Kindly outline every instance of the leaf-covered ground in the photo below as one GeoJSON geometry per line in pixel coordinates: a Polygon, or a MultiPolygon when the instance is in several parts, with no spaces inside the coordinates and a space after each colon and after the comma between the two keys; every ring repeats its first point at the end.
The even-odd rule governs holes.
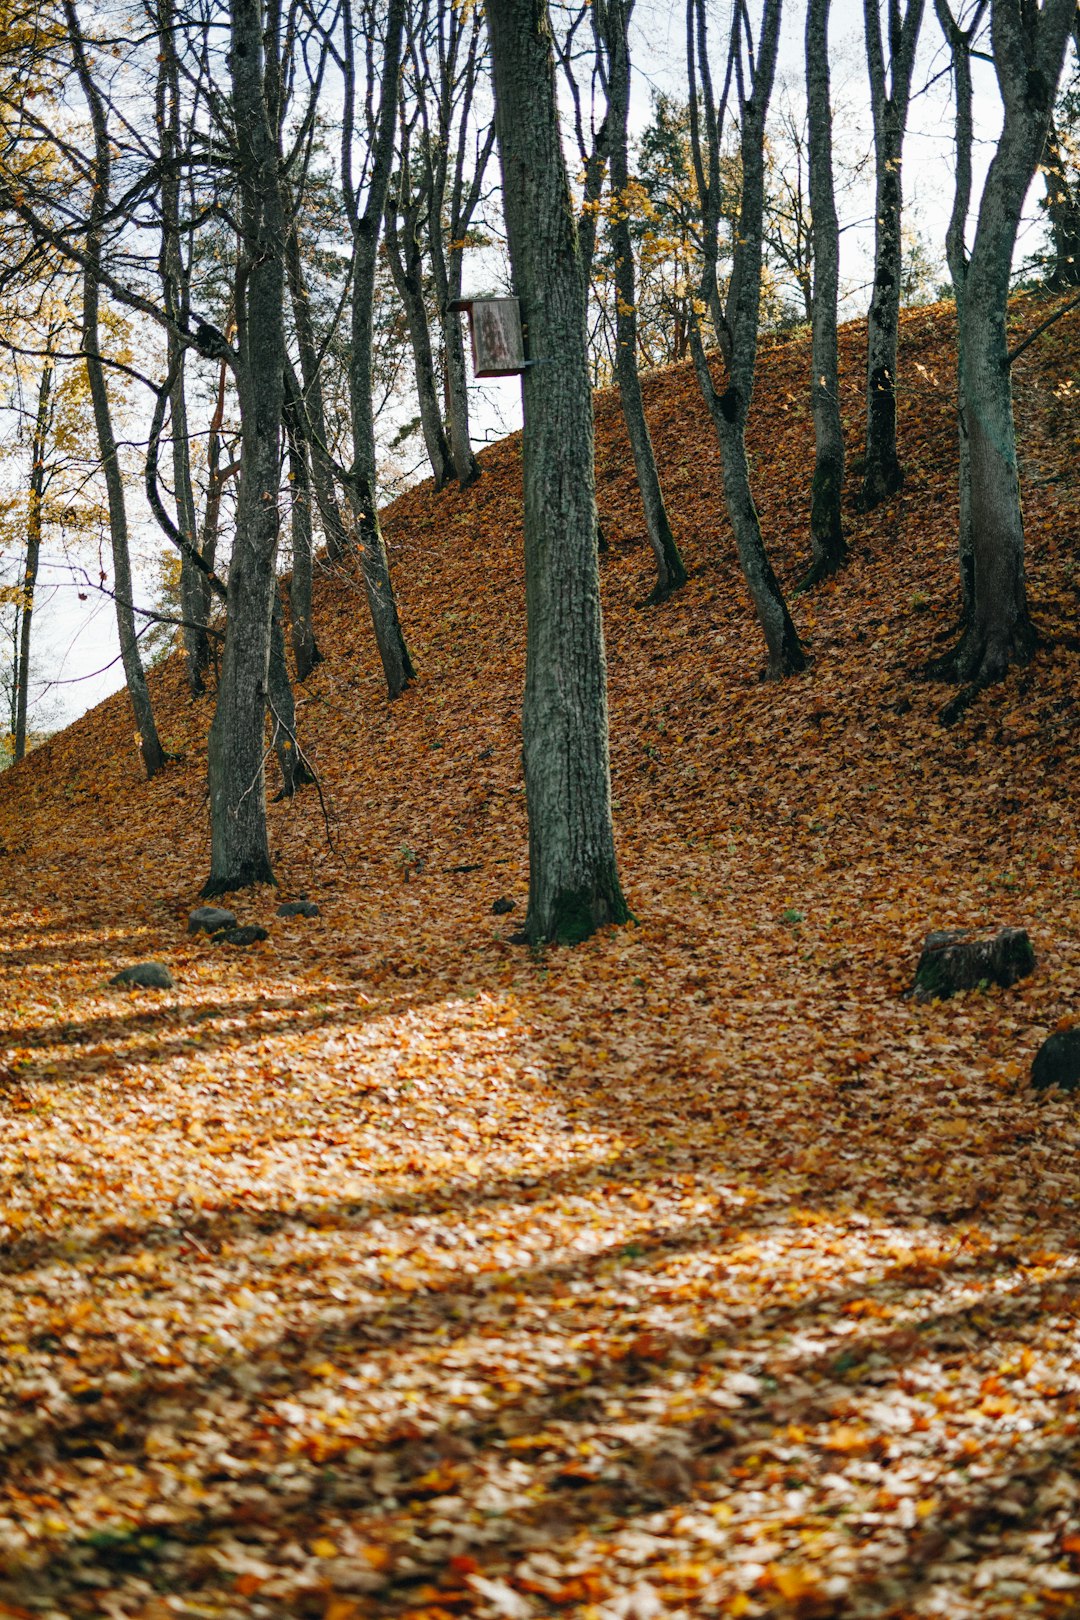
{"type": "MultiPolygon", "coordinates": [[[[637,611],[651,576],[615,401],[598,400],[598,456],[619,853],[637,925],[539,955],[507,943],[523,916],[527,878],[518,724],[524,635],[517,441],[486,453],[484,479],[468,496],[412,491],[386,517],[419,684],[388,706],[356,583],[324,578],[318,629],[329,658],[302,692],[301,733],[325,784],[333,848],[312,791],[270,812],[280,889],[237,896],[240,919],[269,925],[270,941],[243,952],[184,933],[208,864],[202,744],[207,718],[169,665],[155,686],[164,736],[186,759],[146,786],[122,695],[89,715],[0,781],[3,875],[0,1271],[0,1615],[61,1616],[641,1620],[657,1617],[1055,1617],[1080,1610],[1077,1100],[1030,1092],[1029,1063],[1042,1038],[1074,1017],[1080,957],[1076,803],[1080,517],[1075,313],[1024,354],[1016,379],[1039,656],[946,730],[936,720],[946,694],[911,673],[948,643],[955,597],[955,481],[949,313],[913,312],[903,326],[901,418],[908,486],[892,507],[850,522],[851,566],[795,610],[814,660],[807,676],[770,687],[723,515],[716,452],[689,372],[653,375],[648,406],[692,583],[662,609],[637,611]],[[926,1006],[905,999],[923,934],[935,925],[1026,925],[1039,967],[1023,984],[926,1006]],[[175,991],[127,993],[106,985],[117,968],[148,957],[170,965],[175,991]],[[305,891],[321,918],[278,920],[276,904],[305,891]]],[[[751,448],[765,531],[786,582],[804,567],[809,428],[803,343],[766,347],[751,448]]],[[[844,332],[845,394],[856,449],[863,333],[844,332]]],[[[1018,332],[1044,312],[1021,304],[1018,332]]]]}

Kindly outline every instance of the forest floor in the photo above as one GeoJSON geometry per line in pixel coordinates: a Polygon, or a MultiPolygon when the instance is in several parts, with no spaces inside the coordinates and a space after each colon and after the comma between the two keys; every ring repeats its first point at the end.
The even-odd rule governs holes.
{"type": "MultiPolygon", "coordinates": [[[[468,495],[413,490],[385,514],[403,612],[421,678],[388,705],[355,578],[323,576],[316,617],[327,660],[302,690],[299,732],[323,779],[332,846],[313,791],[270,810],[279,887],[235,896],[239,919],[267,924],[270,940],[244,952],[185,933],[209,864],[203,745],[211,704],[189,701],[175,661],[154,676],[160,728],[182,760],[144,783],[122,694],[85,717],[1,779],[0,1312],[0,1616],[652,1620],[656,1617],[1051,1617],[1080,1613],[1079,1098],[1031,1092],[1030,1060],[1047,1033],[1076,1019],[1080,966],[1078,823],[1080,313],[1063,320],[1022,356],[1016,381],[1038,656],[946,729],[937,718],[949,692],[915,678],[921,662],[948,644],[956,595],[952,318],[945,306],[908,313],[902,331],[904,493],[886,509],[850,520],[851,566],[793,610],[813,658],[807,675],[771,686],[723,514],[717,455],[690,371],[652,374],[646,396],[690,585],[660,609],[636,610],[652,580],[615,400],[598,398],[598,473],[620,873],[637,922],[569,950],[512,946],[528,890],[519,729],[524,640],[518,440],[485,452],[483,480],[468,495]],[[1019,985],[921,1005],[904,996],[931,927],[1028,928],[1039,966],[1019,985]],[[118,968],[149,957],[169,964],[174,991],[128,993],[106,983],[118,968]],[[315,920],[276,918],[277,904],[304,891],[322,910],[315,920]]],[[[807,348],[797,339],[765,344],[750,449],[766,537],[789,586],[806,565],[807,348]]],[[[844,330],[844,402],[857,450],[863,328],[844,330]]],[[[1043,312],[1021,301],[1017,332],[1043,312]]]]}

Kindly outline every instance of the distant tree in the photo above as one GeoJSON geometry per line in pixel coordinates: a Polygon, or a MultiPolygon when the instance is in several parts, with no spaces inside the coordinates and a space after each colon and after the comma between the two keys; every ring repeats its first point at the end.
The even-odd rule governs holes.
{"type": "Polygon", "coordinates": [[[886,0],[886,33],[882,34],[881,0],[864,0],[865,36],[875,143],[875,247],[873,288],[868,318],[867,353],[867,416],[862,503],[867,510],[883,502],[902,486],[903,474],[897,450],[896,417],[897,340],[902,286],[902,155],[911,91],[911,83],[925,0],[886,0]]]}
{"type": "Polygon", "coordinates": [[[702,259],[698,319],[691,323],[691,343],[696,372],[720,445],[727,508],[744,576],[767,643],[769,678],[781,678],[805,668],[806,659],[778,581],[767,556],[750,485],[745,438],[755,378],[760,309],[765,166],[764,129],[775,71],[780,25],[780,0],[763,0],[757,39],[753,37],[748,9],[740,4],[733,13],[723,89],[719,100],[715,97],[709,57],[706,0],[687,0],[687,41],[691,143],[701,212],[702,259]],[[717,276],[721,206],[721,137],[728,100],[733,90],[738,103],[741,168],[739,216],[726,295],[722,297],[717,276]],[[727,373],[722,392],[715,387],[701,332],[700,317],[709,311],[727,373]]]}
{"type": "Polygon", "coordinates": [[[811,396],[815,432],[816,456],[811,489],[810,517],[812,564],[802,586],[811,586],[841,567],[847,556],[842,524],[841,503],[845,465],[845,448],[840,410],[837,335],[837,310],[839,283],[839,227],[834,190],[828,37],[830,0],[808,0],[805,36],[805,53],[808,114],[808,174],[812,251],[812,329],[811,396]]]}
{"type": "Polygon", "coordinates": [[[488,18],[494,74],[496,121],[510,257],[531,359],[546,361],[527,370],[523,379],[526,603],[528,626],[523,736],[530,856],[530,895],[525,931],[530,940],[575,943],[606,923],[625,922],[628,913],[617,875],[611,807],[605,663],[600,603],[593,456],[592,403],[586,345],[586,286],[559,129],[552,33],[545,0],[489,0],[488,18]]]}
{"type": "Polygon", "coordinates": [[[1045,184],[1045,194],[1042,203],[1049,227],[1050,247],[1045,263],[1047,285],[1054,291],[1080,286],[1080,22],[1079,18],[1073,33],[1076,41],[1071,70],[1060,94],[1049,124],[1041,165],[1045,184]]]}

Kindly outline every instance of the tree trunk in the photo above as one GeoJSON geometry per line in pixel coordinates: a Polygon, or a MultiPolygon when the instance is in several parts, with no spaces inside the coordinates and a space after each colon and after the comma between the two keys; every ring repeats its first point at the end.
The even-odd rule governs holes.
{"type": "Polygon", "coordinates": [[[611,812],[605,665],[597,561],[592,412],[586,341],[586,292],[559,133],[550,24],[544,0],[492,0],[488,8],[498,137],[511,261],[531,358],[547,362],[526,371],[523,381],[527,658],[523,718],[525,782],[529,822],[530,893],[525,932],[531,941],[577,942],[604,924],[622,922],[628,914],[617,873],[611,812]]]}
{"type": "Polygon", "coordinates": [[[441,415],[426,306],[424,301],[421,257],[416,235],[416,214],[413,199],[402,199],[404,230],[400,235],[397,226],[396,199],[390,198],[386,212],[387,256],[395,286],[402,301],[410,338],[423,437],[436,491],[441,491],[454,475],[455,470],[441,415]]]}
{"type": "MultiPolygon", "coordinates": [[[[175,378],[170,396],[172,463],[177,526],[192,549],[197,545],[195,498],[192,483],[185,383],[185,351],[176,329],[187,326],[187,314],[180,235],[180,104],[179,71],[170,9],[163,3],[157,13],[159,56],[155,111],[162,164],[161,191],[161,239],[159,269],[165,311],[171,323],[167,337],[168,373],[175,378]]],[[[193,696],[205,692],[205,676],[210,663],[210,645],[204,622],[209,605],[203,576],[186,553],[180,553],[180,588],[187,681],[193,696]]]]}
{"type": "Polygon", "coordinates": [[[702,152],[696,76],[691,81],[691,135],[702,210],[704,263],[701,298],[712,312],[728,374],[726,390],[720,395],[714,385],[697,320],[691,322],[690,337],[697,377],[713,421],[721,451],[726,506],[744,576],[766,641],[768,679],[779,679],[804,669],[806,659],[778,581],[767,558],[750,486],[745,446],[745,430],[753,394],[759,326],[764,208],[764,129],[774,76],[780,28],[781,0],[764,0],[757,50],[750,48],[748,11],[737,10],[729,50],[745,53],[736,80],[740,90],[740,146],[742,173],[740,206],[726,300],[721,304],[716,278],[717,246],[721,199],[719,146],[723,120],[712,103],[704,0],[690,0],[688,36],[691,75],[701,72],[707,155],[702,152]]]}
{"type": "MultiPolygon", "coordinates": [[[[370,614],[390,697],[398,697],[416,674],[401,627],[377,507],[376,451],[373,406],[373,309],[379,235],[384,213],[392,159],[397,103],[397,86],[404,21],[404,0],[389,0],[383,51],[381,95],[369,163],[366,208],[360,216],[348,177],[346,183],[354,247],[354,259],[349,384],[354,454],[346,485],[351,503],[370,614]]],[[[355,83],[351,81],[346,93],[351,109],[355,104],[355,83]]]]}
{"type": "Polygon", "coordinates": [[[615,266],[616,314],[616,376],[650,541],[656,561],[657,582],[648,600],[656,604],[686,583],[686,571],[668,519],[644,407],[638,363],[638,332],[635,266],[625,198],[629,181],[627,139],[630,90],[630,59],[627,34],[634,0],[607,0],[599,14],[598,25],[605,35],[609,69],[607,117],[613,203],[611,234],[615,266]]]}
{"type": "MultiPolygon", "coordinates": [[[[241,460],[234,547],[229,571],[226,633],[216,709],[209,740],[211,870],[203,892],[208,896],[274,880],[267,837],[264,765],[264,738],[278,524],[279,448],[284,392],[285,225],[275,143],[268,116],[267,75],[263,59],[265,18],[260,0],[230,0],[230,61],[236,135],[241,234],[237,284],[237,375],[241,420],[241,460]]],[[[277,41],[267,29],[266,62],[276,68],[277,41]]]]}
{"type": "Polygon", "coordinates": [[[815,432],[816,457],[812,482],[810,522],[812,557],[811,569],[800,584],[804,590],[835,572],[846,561],[846,547],[840,515],[845,465],[845,451],[839,399],[837,313],[839,270],[839,234],[833,179],[828,31],[830,0],[809,0],[806,23],[805,46],[809,134],[809,189],[813,243],[812,350],[811,401],[815,432]]]}
{"type": "Polygon", "coordinates": [[[290,602],[291,634],[298,680],[303,682],[323,659],[315,637],[312,608],[313,554],[311,478],[307,455],[307,446],[295,413],[286,402],[285,419],[288,441],[291,539],[292,543],[292,567],[290,581],[290,602]]]}
{"type": "Polygon", "coordinates": [[[1048,285],[1052,290],[1059,291],[1080,285],[1080,189],[1068,173],[1060,137],[1055,122],[1051,117],[1042,162],[1046,192],[1046,211],[1050,226],[1053,256],[1048,285]]]}
{"type": "Polygon", "coordinates": [[[292,798],[298,788],[315,780],[303,762],[298,744],[294,696],[289,678],[279,602],[276,591],[272,611],[270,650],[268,673],[268,697],[272,742],[277,758],[282,785],[278,799],[292,798]]]}
{"type": "Polygon", "coordinates": [[[889,0],[889,56],[887,71],[882,39],[879,0],[864,0],[865,33],[874,125],[875,159],[875,263],[867,336],[867,426],[861,505],[868,511],[901,489],[904,475],[898,458],[896,432],[896,393],[897,343],[902,272],[902,151],[909,104],[911,75],[925,0],[909,0],[901,23],[900,0],[889,0]]]}
{"type": "Polygon", "coordinates": [[[293,213],[287,240],[287,267],[303,388],[306,420],[311,429],[309,444],[313,488],[330,560],[339,561],[351,550],[351,542],[340,510],[335,483],[335,470],[327,447],[327,430],[319,351],[303,267],[299,229],[291,198],[288,205],[293,213]]]}
{"type": "Polygon", "coordinates": [[[50,400],[53,371],[53,358],[47,355],[43,362],[31,449],[31,470],[27,517],[27,539],[20,608],[18,654],[16,662],[16,707],[14,731],[14,759],[16,763],[24,758],[26,749],[31,633],[31,629],[42,538],[42,510],[45,481],[45,456],[51,410],[50,400]]]}
{"type": "Polygon", "coordinates": [[[94,139],[93,186],[86,235],[86,255],[83,280],[83,349],[107,494],[115,589],[115,604],[122,663],[135,721],[137,740],[148,778],[152,778],[167,759],[159,739],[138,646],[133,601],[125,495],[99,343],[100,268],[105,218],[109,203],[111,155],[105,108],[89,68],[74,0],[65,0],[65,18],[76,71],[90,113],[94,139]]]}
{"type": "MultiPolygon", "coordinates": [[[[1023,205],[1044,142],[1076,0],[1046,0],[1041,10],[1021,13],[1013,0],[996,0],[992,7],[993,58],[1005,111],[1002,132],[986,178],[958,316],[960,363],[970,463],[970,508],[973,587],[970,621],[958,647],[941,669],[978,689],[1001,678],[1010,666],[1028,662],[1037,640],[1026,597],[1023,523],[1016,452],[1007,333],[1007,307],[1012,257],[1023,205]]],[[[970,689],[945,710],[947,719],[965,708],[970,689]]]]}

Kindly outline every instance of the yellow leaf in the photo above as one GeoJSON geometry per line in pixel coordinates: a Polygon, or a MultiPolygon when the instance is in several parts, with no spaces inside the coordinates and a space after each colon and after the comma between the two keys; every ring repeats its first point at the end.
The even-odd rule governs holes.
{"type": "Polygon", "coordinates": [[[325,1538],[320,1538],[310,1543],[310,1550],[313,1555],[319,1558],[333,1558],[338,1556],[339,1549],[335,1543],[325,1538]]]}

